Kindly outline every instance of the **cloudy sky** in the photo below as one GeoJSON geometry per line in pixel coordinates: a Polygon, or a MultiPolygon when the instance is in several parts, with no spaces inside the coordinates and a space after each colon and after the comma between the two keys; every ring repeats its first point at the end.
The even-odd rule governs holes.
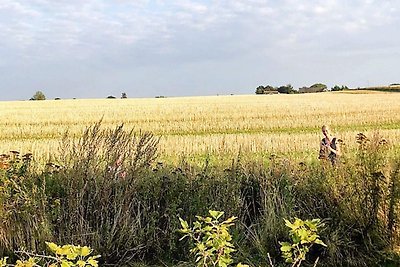
{"type": "Polygon", "coordinates": [[[234,94],[253,94],[258,85],[282,85],[290,83],[296,88],[322,82],[331,87],[336,84],[356,87],[400,83],[400,1],[396,0],[205,0],[56,0],[0,0],[0,100],[28,99],[39,89],[49,98],[103,98],[109,95],[119,96],[125,91],[130,98],[139,97],[234,94]]]}

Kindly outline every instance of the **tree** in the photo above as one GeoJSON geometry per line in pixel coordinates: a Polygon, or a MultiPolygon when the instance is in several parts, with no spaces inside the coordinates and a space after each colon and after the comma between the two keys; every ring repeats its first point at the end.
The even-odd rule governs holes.
{"type": "Polygon", "coordinates": [[[124,91],[121,96],[121,99],[126,99],[127,97],[127,95],[124,91]]]}
{"type": "Polygon", "coordinates": [[[264,94],[264,88],[265,90],[264,86],[261,85],[256,88],[256,92],[254,93],[259,94],[264,94]]]}
{"type": "Polygon", "coordinates": [[[327,89],[327,86],[325,84],[319,83],[315,83],[317,84],[313,84],[310,88],[311,88],[322,91],[327,89]]]}
{"type": "Polygon", "coordinates": [[[256,88],[256,94],[268,94],[272,92],[276,92],[277,90],[277,88],[270,85],[264,86],[261,85],[256,88]]]}
{"type": "Polygon", "coordinates": [[[268,92],[277,91],[277,88],[270,85],[268,85],[264,87],[264,91],[268,92]]]}
{"type": "Polygon", "coordinates": [[[30,100],[45,100],[46,98],[43,92],[39,91],[37,91],[30,100]]]}
{"type": "Polygon", "coordinates": [[[278,87],[278,89],[277,89],[279,93],[284,93],[288,94],[295,93],[291,84],[289,84],[287,85],[278,87]]]}
{"type": "Polygon", "coordinates": [[[337,85],[336,85],[330,89],[332,90],[330,91],[337,91],[348,90],[348,87],[343,85],[341,87],[337,85]]]}

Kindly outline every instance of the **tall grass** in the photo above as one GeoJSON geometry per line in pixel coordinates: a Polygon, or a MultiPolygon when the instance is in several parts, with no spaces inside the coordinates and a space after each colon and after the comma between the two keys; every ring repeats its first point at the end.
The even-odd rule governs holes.
{"type": "Polygon", "coordinates": [[[359,135],[357,146],[357,153],[349,155],[336,167],[305,163],[277,155],[257,161],[247,159],[240,153],[229,164],[213,164],[207,157],[201,165],[195,165],[182,158],[179,164],[173,165],[157,159],[158,138],[146,132],[138,134],[121,126],[110,130],[98,123],[86,129],[82,137],[75,140],[66,139],[60,144],[61,155],[43,170],[38,170],[22,167],[11,169],[7,158],[2,166],[0,189],[7,188],[1,195],[0,248],[3,255],[21,247],[31,250],[43,249],[44,241],[52,240],[58,243],[77,243],[93,247],[106,263],[120,265],[134,261],[145,261],[155,264],[166,263],[171,264],[187,260],[188,250],[186,244],[178,241],[179,236],[176,231],[179,227],[178,216],[190,222],[194,221],[196,215],[206,214],[208,209],[224,210],[227,216],[239,216],[239,222],[233,232],[235,245],[238,249],[237,257],[256,266],[267,263],[269,254],[276,263],[282,262],[278,241],[285,241],[287,235],[283,219],[297,217],[305,219],[322,218],[327,226],[321,233],[321,239],[328,245],[325,250],[311,251],[309,261],[313,263],[313,257],[322,254],[319,262],[325,266],[371,266],[385,259],[384,254],[391,247],[398,245],[399,201],[398,173],[399,159],[389,157],[391,147],[378,135],[370,137],[359,135]]]}

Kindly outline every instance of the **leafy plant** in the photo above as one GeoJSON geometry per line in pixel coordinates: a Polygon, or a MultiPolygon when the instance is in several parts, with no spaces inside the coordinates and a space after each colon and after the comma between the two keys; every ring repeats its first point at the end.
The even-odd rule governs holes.
{"type": "Polygon", "coordinates": [[[319,219],[307,220],[304,221],[296,217],[295,220],[292,224],[289,220],[284,219],[285,221],[285,225],[290,228],[289,235],[291,242],[280,242],[281,247],[280,249],[285,259],[285,262],[290,263],[292,267],[296,267],[300,266],[302,262],[306,259],[306,256],[310,249],[312,245],[317,244],[321,245],[326,247],[326,244],[320,239],[317,233],[319,227],[323,226],[319,219]]]}
{"type": "Polygon", "coordinates": [[[38,267],[42,266],[57,267],[83,267],[88,266],[97,267],[98,263],[97,259],[100,255],[93,256],[89,256],[93,251],[90,247],[84,246],[64,245],[60,247],[56,244],[51,242],[46,242],[48,247],[54,255],[49,256],[47,255],[42,255],[25,252],[20,252],[29,256],[28,260],[17,260],[15,265],[11,264],[7,264],[7,257],[0,259],[0,267],[12,266],[19,267],[38,267]]]}
{"type": "MultiPolygon", "coordinates": [[[[233,260],[230,254],[235,251],[234,246],[231,242],[232,238],[228,228],[235,224],[233,223],[237,218],[233,216],[224,221],[220,222],[220,219],[225,212],[209,210],[210,217],[195,216],[198,220],[193,223],[193,227],[190,229],[187,222],[180,218],[179,218],[182,228],[180,232],[185,234],[180,240],[188,237],[194,241],[195,245],[190,251],[195,254],[198,267],[205,267],[212,266],[225,267],[232,264],[233,260]]],[[[247,266],[240,263],[237,266],[247,266]]]]}

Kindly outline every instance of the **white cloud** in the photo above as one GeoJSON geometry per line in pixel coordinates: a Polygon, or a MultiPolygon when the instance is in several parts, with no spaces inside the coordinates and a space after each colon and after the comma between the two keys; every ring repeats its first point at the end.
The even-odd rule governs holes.
{"type": "MultiPolygon", "coordinates": [[[[132,1],[118,0],[114,1],[96,0],[1,0],[0,5],[0,51],[1,65],[7,73],[13,71],[10,66],[29,68],[43,68],[43,77],[46,77],[46,70],[56,71],[52,66],[67,66],[77,64],[102,70],[115,69],[129,74],[128,70],[148,69],[139,73],[150,73],[153,68],[159,69],[161,73],[168,73],[167,68],[186,69],[189,65],[194,70],[199,70],[198,64],[219,67],[234,62],[239,65],[243,71],[263,72],[257,68],[288,70],[297,68],[297,62],[318,62],[324,57],[334,65],[334,55],[352,57],[360,53],[388,57],[377,51],[394,51],[400,41],[397,33],[400,5],[399,1],[347,0],[206,0],[140,0],[132,1]]],[[[226,66],[226,70],[233,72],[235,68],[226,66]]],[[[127,74],[125,80],[134,79],[127,74]]],[[[193,73],[193,77],[199,74],[193,73]]]]}

